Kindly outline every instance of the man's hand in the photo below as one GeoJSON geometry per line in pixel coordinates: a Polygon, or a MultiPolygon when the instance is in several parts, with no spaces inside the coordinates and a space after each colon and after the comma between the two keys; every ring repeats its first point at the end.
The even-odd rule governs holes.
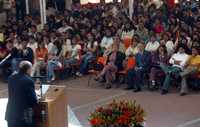
{"type": "Polygon", "coordinates": [[[179,65],[180,65],[181,61],[174,61],[174,64],[179,65]]]}

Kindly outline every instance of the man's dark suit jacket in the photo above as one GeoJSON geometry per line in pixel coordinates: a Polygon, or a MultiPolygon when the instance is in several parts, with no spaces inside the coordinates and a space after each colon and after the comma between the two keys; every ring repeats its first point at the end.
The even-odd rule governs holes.
{"type": "Polygon", "coordinates": [[[37,98],[35,93],[34,82],[29,76],[21,73],[18,73],[11,75],[8,80],[8,101],[6,115],[6,120],[9,121],[16,122],[22,120],[23,120],[24,115],[24,111],[30,108],[33,108],[37,103],[37,98]]]}
{"type": "Polygon", "coordinates": [[[143,54],[139,53],[138,52],[135,56],[136,60],[136,63],[137,67],[142,67],[142,69],[146,70],[144,71],[149,71],[151,66],[151,53],[146,51],[144,51],[143,54]]]}

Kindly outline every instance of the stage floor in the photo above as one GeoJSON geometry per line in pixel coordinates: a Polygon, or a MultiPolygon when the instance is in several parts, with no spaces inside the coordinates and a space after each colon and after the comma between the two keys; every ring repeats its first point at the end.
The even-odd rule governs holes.
{"type": "MultiPolygon", "coordinates": [[[[77,118],[80,122],[83,127],[89,127],[89,124],[87,120],[90,112],[94,111],[96,107],[106,104],[114,99],[119,100],[135,100],[144,107],[147,113],[146,123],[146,127],[200,127],[200,109],[199,111],[200,103],[200,94],[196,94],[192,93],[189,95],[183,97],[179,96],[178,91],[173,91],[169,94],[164,96],[160,95],[160,92],[153,92],[145,91],[138,93],[134,93],[131,91],[126,91],[122,89],[125,86],[121,86],[121,88],[114,88],[109,90],[105,90],[102,86],[94,81],[92,81],[90,86],[87,85],[88,77],[83,77],[85,78],[70,79],[63,81],[56,82],[57,84],[62,85],[66,85],[68,89],[67,88],[68,96],[68,103],[72,110],[75,115],[74,117],[70,116],[72,120],[77,118]]],[[[3,98],[7,93],[7,88],[6,84],[0,83],[0,96],[3,98]]],[[[2,114],[2,108],[0,108],[0,114],[2,114]]],[[[2,123],[0,120],[0,127],[2,127],[1,124],[2,123]]]]}

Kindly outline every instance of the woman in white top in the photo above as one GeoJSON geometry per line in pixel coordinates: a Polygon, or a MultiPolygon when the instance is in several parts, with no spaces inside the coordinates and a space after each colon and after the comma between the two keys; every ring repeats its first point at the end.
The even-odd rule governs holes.
{"type": "Polygon", "coordinates": [[[71,66],[72,65],[77,63],[80,59],[81,50],[81,46],[73,37],[72,42],[71,48],[72,46],[72,48],[70,52],[68,52],[68,54],[67,59],[64,60],[64,65],[66,68],[70,68],[71,66]]]}

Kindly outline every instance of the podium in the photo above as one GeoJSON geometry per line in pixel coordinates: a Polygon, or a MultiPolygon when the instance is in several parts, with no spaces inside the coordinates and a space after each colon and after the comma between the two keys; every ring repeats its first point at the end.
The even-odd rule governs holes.
{"type": "Polygon", "coordinates": [[[40,104],[36,107],[35,111],[36,127],[66,127],[68,126],[67,115],[67,106],[66,91],[66,87],[64,86],[56,86],[50,85],[46,91],[43,96],[43,99],[38,103],[40,104]]]}

